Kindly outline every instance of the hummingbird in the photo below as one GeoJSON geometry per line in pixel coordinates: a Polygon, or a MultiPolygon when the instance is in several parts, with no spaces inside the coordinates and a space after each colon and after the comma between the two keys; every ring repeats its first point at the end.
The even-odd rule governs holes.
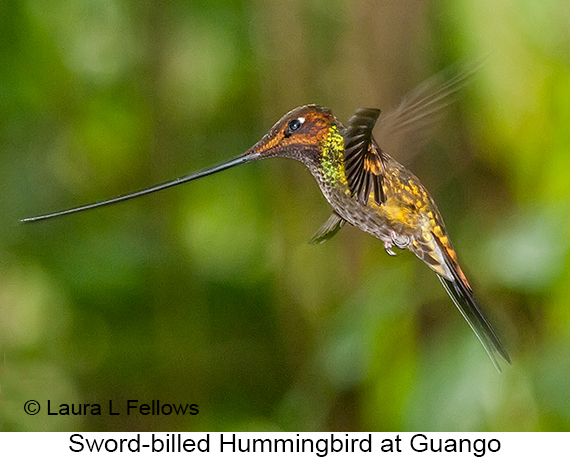
{"type": "Polygon", "coordinates": [[[96,208],[135,198],[201,178],[243,164],[268,158],[279,157],[297,160],[305,165],[317,182],[321,192],[332,208],[332,213],[309,242],[319,244],[330,239],[347,223],[379,239],[388,255],[396,255],[395,249],[408,249],[435,272],[457,308],[470,326],[488,354],[497,370],[501,372],[498,357],[510,364],[510,358],[500,339],[475,299],[472,289],[461,267],[438,208],[432,197],[414,174],[388,154],[389,146],[396,139],[402,139],[412,130],[421,131],[448,103],[449,95],[456,91],[465,77],[460,75],[442,84],[429,80],[403,99],[399,107],[386,115],[378,123],[379,143],[372,134],[380,115],[380,110],[371,108],[357,109],[345,127],[328,108],[312,104],[301,106],[284,115],[256,144],[240,155],[217,165],[141,190],[106,200],[61,211],[23,219],[20,222],[34,222],[96,208]]]}

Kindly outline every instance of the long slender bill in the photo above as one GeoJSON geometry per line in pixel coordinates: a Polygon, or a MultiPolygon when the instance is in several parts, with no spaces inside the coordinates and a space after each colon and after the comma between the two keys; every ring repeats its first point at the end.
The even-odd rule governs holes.
{"type": "Polygon", "coordinates": [[[136,192],[97,202],[69,209],[48,214],[21,219],[20,222],[33,222],[70,214],[92,209],[121,202],[175,186],[204,177],[259,158],[260,154],[259,152],[250,153],[249,151],[226,162],[207,168],[201,170],[179,178],[156,185],[152,187],[140,190],[136,192]]]}

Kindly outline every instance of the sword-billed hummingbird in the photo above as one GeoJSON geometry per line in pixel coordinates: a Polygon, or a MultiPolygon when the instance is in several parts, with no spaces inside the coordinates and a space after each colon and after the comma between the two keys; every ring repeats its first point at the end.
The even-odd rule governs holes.
{"type": "Polygon", "coordinates": [[[301,106],[284,115],[259,142],[242,154],[228,161],[146,189],[107,200],[58,212],[22,219],[23,222],[33,222],[117,203],[184,183],[242,164],[271,157],[283,157],[298,160],[306,166],[315,178],[324,196],[332,207],[333,213],[311,240],[312,243],[322,243],[335,235],[346,222],[381,240],[388,254],[394,255],[393,247],[410,250],[435,271],[450,296],[479,339],[499,372],[498,355],[510,363],[509,355],[476,301],[471,288],[459,264],[439,211],[433,199],[417,177],[387,153],[382,143],[392,135],[403,136],[426,123],[448,103],[448,96],[455,91],[465,78],[461,75],[442,84],[425,83],[409,95],[397,109],[383,117],[379,123],[379,144],[371,134],[381,112],[376,109],[358,109],[346,127],[326,108],[315,105],[301,106]]]}

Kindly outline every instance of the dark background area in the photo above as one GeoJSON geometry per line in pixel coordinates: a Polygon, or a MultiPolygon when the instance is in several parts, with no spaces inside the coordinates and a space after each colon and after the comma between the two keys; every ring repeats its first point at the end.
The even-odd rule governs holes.
{"type": "Polygon", "coordinates": [[[346,0],[236,1],[29,0],[0,2],[0,429],[6,431],[165,431],[276,430],[291,431],[498,430],[570,430],[570,197],[570,10],[567,0],[540,2],[532,0],[352,1],[346,0]],[[379,107],[384,113],[424,79],[453,64],[488,58],[450,108],[445,119],[425,147],[395,156],[421,179],[438,203],[460,259],[481,302],[504,339],[514,362],[499,374],[430,269],[408,252],[391,259],[379,241],[349,226],[325,245],[313,246],[306,242],[331,213],[313,178],[301,164],[281,159],[259,162],[160,193],[107,208],[35,224],[18,224],[21,218],[107,198],[164,181],[233,157],[255,143],[282,115],[299,104],[316,103],[327,106],[345,123],[357,107],[379,107]],[[197,416],[46,416],[47,399],[56,404],[150,402],[199,404],[197,416]],[[37,416],[26,416],[22,405],[33,398],[44,408],[37,416]]]}

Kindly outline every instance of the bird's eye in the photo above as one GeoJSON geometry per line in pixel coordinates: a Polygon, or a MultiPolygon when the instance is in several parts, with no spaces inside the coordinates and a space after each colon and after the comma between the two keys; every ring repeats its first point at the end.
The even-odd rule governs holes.
{"type": "Polygon", "coordinates": [[[289,124],[289,130],[293,132],[294,131],[298,130],[301,126],[301,121],[298,119],[293,119],[289,124]]]}
{"type": "Polygon", "coordinates": [[[294,132],[298,130],[302,125],[305,119],[303,118],[297,118],[290,121],[285,132],[285,136],[288,137],[294,132]]]}

